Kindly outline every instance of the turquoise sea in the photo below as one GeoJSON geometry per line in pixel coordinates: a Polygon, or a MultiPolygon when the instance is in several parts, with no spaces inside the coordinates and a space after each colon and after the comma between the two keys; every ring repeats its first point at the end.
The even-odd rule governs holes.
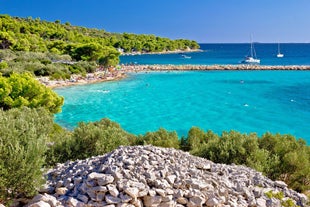
{"type": "MultiPolygon", "coordinates": [[[[186,136],[189,129],[193,126],[197,126],[205,130],[209,129],[217,133],[230,130],[235,130],[245,133],[256,132],[260,135],[267,132],[286,134],[291,134],[299,138],[304,138],[310,145],[310,71],[190,71],[185,72],[158,72],[129,74],[128,78],[118,81],[68,87],[54,89],[57,93],[65,97],[65,103],[60,114],[55,117],[56,122],[65,127],[72,129],[81,121],[96,121],[106,117],[121,124],[122,128],[134,134],[143,134],[149,131],[154,131],[162,127],[169,130],[176,130],[179,136],[186,136]]],[[[219,57],[218,62],[214,56],[211,60],[221,65],[226,61],[233,59],[228,51],[214,55],[219,57]]],[[[154,55],[146,58],[163,65],[161,57],[167,55],[154,55]]],[[[310,58],[303,58],[309,56],[310,52],[296,59],[300,59],[300,64],[310,64],[310,58]]],[[[129,58],[140,58],[144,60],[143,55],[125,57],[129,58]]],[[[172,65],[173,58],[167,58],[172,65]]],[[[234,44],[223,45],[229,48],[234,44]]],[[[283,54],[288,54],[285,50],[283,45],[283,54]]],[[[189,61],[193,61],[194,53],[192,57],[189,61]]],[[[123,64],[127,62],[122,59],[123,64]]],[[[195,53],[198,56],[203,54],[195,53]]],[[[306,48],[310,46],[306,44],[306,48]]]]}

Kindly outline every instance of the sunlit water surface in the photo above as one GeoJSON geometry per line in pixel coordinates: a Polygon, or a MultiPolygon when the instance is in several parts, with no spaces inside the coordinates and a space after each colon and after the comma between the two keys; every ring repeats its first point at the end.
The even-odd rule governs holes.
{"type": "Polygon", "coordinates": [[[130,74],[128,78],[120,81],[68,87],[55,89],[57,93],[65,97],[65,103],[62,109],[62,113],[55,115],[56,122],[67,128],[72,129],[81,121],[97,121],[105,117],[117,122],[128,132],[136,134],[143,134],[149,131],[154,131],[162,127],[169,130],[176,130],[179,136],[186,136],[189,129],[193,126],[197,126],[205,130],[211,130],[217,133],[230,130],[235,130],[245,133],[256,132],[260,135],[266,132],[289,134],[306,139],[308,145],[310,141],[310,71],[203,71],[201,72],[159,72],[130,74]]]}

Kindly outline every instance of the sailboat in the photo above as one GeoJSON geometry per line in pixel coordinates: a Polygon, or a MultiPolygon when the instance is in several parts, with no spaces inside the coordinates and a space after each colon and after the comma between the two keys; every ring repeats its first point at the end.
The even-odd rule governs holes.
{"type": "Polygon", "coordinates": [[[284,57],[284,53],[283,55],[280,51],[280,43],[278,43],[278,52],[277,57],[280,58],[284,57]]]}
{"type": "Polygon", "coordinates": [[[243,59],[242,63],[249,64],[260,64],[260,59],[257,58],[256,55],[255,49],[252,41],[252,37],[251,36],[250,51],[250,55],[246,56],[244,60],[243,59]]]}

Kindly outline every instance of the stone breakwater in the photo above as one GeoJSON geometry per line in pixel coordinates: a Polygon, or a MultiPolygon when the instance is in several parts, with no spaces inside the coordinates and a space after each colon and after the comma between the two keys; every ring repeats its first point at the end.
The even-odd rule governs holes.
{"type": "Polygon", "coordinates": [[[156,71],[177,70],[181,70],[179,71],[186,70],[310,70],[310,65],[292,65],[282,66],[260,65],[251,65],[241,64],[239,65],[122,65],[122,69],[125,71],[156,71]]]}
{"type": "Polygon", "coordinates": [[[255,206],[259,207],[270,206],[281,206],[281,202],[291,199],[297,205],[304,206],[307,198],[303,195],[287,188],[286,183],[279,181],[273,181],[265,177],[260,173],[252,169],[242,166],[217,164],[205,159],[192,156],[188,153],[179,150],[149,146],[135,146],[133,147],[121,147],[105,155],[58,165],[47,173],[47,183],[41,190],[39,195],[35,196],[28,206],[35,207],[78,206],[140,207],[144,206],[149,207],[176,207],[186,206],[190,207],[207,206],[255,206]],[[277,193],[283,192],[283,199],[270,198],[266,196],[267,192],[277,193]]]}

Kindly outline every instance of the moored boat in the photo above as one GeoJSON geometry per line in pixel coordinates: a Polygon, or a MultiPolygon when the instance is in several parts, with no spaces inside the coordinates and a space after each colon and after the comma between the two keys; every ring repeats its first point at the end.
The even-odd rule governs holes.
{"type": "Polygon", "coordinates": [[[278,52],[277,57],[280,58],[284,57],[284,54],[280,52],[280,43],[278,43],[278,52]]]}
{"type": "Polygon", "coordinates": [[[252,41],[252,37],[251,36],[250,49],[250,54],[247,56],[245,58],[241,63],[250,64],[260,64],[260,58],[259,60],[256,56],[256,52],[252,41]]]}

